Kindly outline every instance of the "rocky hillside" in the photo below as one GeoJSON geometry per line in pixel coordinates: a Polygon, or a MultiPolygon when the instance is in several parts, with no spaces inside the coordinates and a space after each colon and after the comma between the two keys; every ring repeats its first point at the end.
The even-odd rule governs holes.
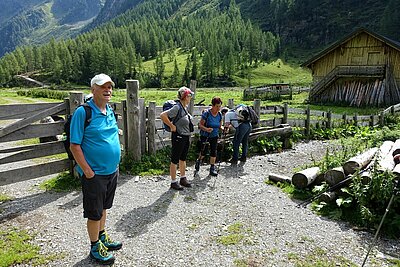
{"type": "Polygon", "coordinates": [[[45,43],[51,38],[67,37],[77,33],[95,17],[100,11],[103,4],[103,0],[55,0],[51,1],[45,0],[2,0],[2,7],[0,10],[0,36],[7,36],[7,38],[0,38],[0,56],[7,52],[13,51],[16,46],[28,44],[32,44],[45,43]]]}

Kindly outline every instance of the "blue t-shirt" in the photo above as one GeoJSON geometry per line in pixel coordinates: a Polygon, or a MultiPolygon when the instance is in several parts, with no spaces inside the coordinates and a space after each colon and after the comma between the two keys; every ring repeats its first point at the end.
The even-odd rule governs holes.
{"type": "Polygon", "coordinates": [[[204,126],[208,128],[213,128],[213,131],[210,133],[206,132],[202,130],[200,132],[201,135],[204,136],[211,138],[215,137],[219,135],[219,130],[221,123],[222,119],[222,115],[219,111],[214,117],[213,115],[210,110],[208,110],[202,113],[202,118],[205,122],[204,121],[204,126]]]}
{"type": "MultiPolygon", "coordinates": [[[[84,129],[85,116],[86,118],[84,107],[77,108],[72,118],[70,127],[71,137],[70,143],[82,145],[81,146],[84,156],[89,165],[96,174],[103,175],[109,175],[117,171],[120,160],[121,152],[118,131],[118,126],[113,111],[108,104],[106,108],[106,115],[102,113],[92,100],[87,102],[91,108],[92,112],[91,120],[88,126],[84,129]]],[[[82,169],[77,164],[77,170],[82,176],[83,172],[82,169]]]]}

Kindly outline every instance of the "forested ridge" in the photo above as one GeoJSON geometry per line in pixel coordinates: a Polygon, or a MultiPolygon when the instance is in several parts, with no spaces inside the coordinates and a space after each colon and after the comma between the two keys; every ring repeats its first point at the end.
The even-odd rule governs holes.
{"type": "Polygon", "coordinates": [[[54,84],[72,83],[85,84],[95,72],[108,72],[122,87],[124,79],[133,78],[141,80],[141,85],[152,87],[177,86],[192,79],[197,79],[201,85],[206,86],[220,84],[235,85],[234,76],[246,79],[252,69],[275,58],[294,59],[298,62],[304,60],[314,52],[321,49],[357,28],[363,26],[400,41],[400,22],[399,18],[400,0],[365,1],[355,0],[346,0],[339,2],[332,0],[313,1],[309,0],[169,0],[162,1],[150,0],[129,1],[125,0],[107,0],[97,19],[81,34],[75,38],[58,41],[53,40],[42,46],[26,46],[17,48],[14,52],[5,55],[0,61],[0,85],[12,86],[15,82],[13,75],[32,71],[41,79],[54,84]],[[165,76],[165,62],[174,62],[175,66],[172,75],[165,76]],[[147,60],[155,60],[153,71],[144,70],[142,63],[147,60]],[[177,56],[186,56],[185,69],[178,68],[177,56]],[[112,19],[107,14],[122,14],[112,19]]]}
{"type": "Polygon", "coordinates": [[[177,8],[182,1],[172,0],[160,1],[148,1],[139,8],[103,26],[81,35],[76,38],[57,42],[53,40],[47,44],[39,47],[21,47],[3,57],[1,61],[0,74],[2,84],[6,84],[13,80],[14,74],[40,70],[46,79],[55,83],[64,82],[81,83],[88,80],[94,73],[103,72],[109,73],[116,81],[118,85],[123,86],[125,78],[136,78],[141,80],[144,86],[177,86],[195,78],[205,85],[214,84],[217,79],[230,80],[231,75],[240,71],[244,75],[248,67],[256,65],[276,55],[279,44],[279,38],[268,32],[262,32],[260,28],[242,19],[239,8],[233,3],[223,10],[205,9],[187,16],[170,16],[168,12],[177,8]],[[185,71],[181,74],[177,68],[171,76],[164,80],[164,62],[166,57],[173,61],[177,47],[188,55],[185,71]],[[144,72],[142,68],[142,61],[156,57],[155,69],[154,73],[144,72]]]}

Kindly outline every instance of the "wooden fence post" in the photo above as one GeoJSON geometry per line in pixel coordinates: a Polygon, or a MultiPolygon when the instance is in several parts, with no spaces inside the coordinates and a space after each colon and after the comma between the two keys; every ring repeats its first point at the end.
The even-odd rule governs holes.
{"type": "Polygon", "coordinates": [[[234,107],[234,99],[228,99],[228,107],[229,109],[233,109],[234,107]]]}
{"type": "Polygon", "coordinates": [[[357,128],[358,124],[358,117],[357,113],[355,113],[353,119],[354,123],[354,127],[355,125],[357,128]]]}
{"type": "Polygon", "coordinates": [[[145,154],[146,152],[146,115],[145,100],[144,98],[140,98],[138,99],[140,115],[139,116],[140,122],[140,126],[141,150],[141,154],[145,154]]]}
{"type": "Polygon", "coordinates": [[[310,115],[311,111],[310,113],[310,108],[308,104],[305,114],[306,112],[306,119],[305,124],[306,136],[309,137],[310,135],[310,126],[311,122],[310,115]]]}
{"type": "Polygon", "coordinates": [[[192,97],[190,102],[189,105],[189,112],[192,116],[193,115],[194,103],[194,102],[196,95],[196,89],[197,81],[195,80],[191,80],[190,83],[190,90],[194,93],[195,93],[194,97],[192,97]]]}
{"type": "Polygon", "coordinates": [[[342,115],[343,125],[345,126],[347,123],[347,115],[345,114],[342,115]]]}
{"type": "Polygon", "coordinates": [[[257,115],[259,118],[257,124],[252,127],[256,128],[260,126],[260,110],[261,100],[259,99],[254,99],[253,106],[254,106],[254,110],[257,115]]]}
{"type": "Polygon", "coordinates": [[[369,122],[369,126],[372,127],[375,125],[375,117],[376,116],[372,115],[371,114],[369,122]]]}
{"type": "Polygon", "coordinates": [[[127,94],[127,110],[128,132],[128,140],[127,151],[132,154],[134,161],[140,161],[141,157],[141,147],[140,128],[139,105],[138,97],[139,89],[139,80],[126,80],[127,94]]]}
{"type": "Polygon", "coordinates": [[[332,128],[332,112],[329,110],[327,113],[327,128],[330,129],[332,128]]]}
{"type": "Polygon", "coordinates": [[[385,116],[383,111],[382,111],[379,116],[379,123],[382,128],[384,125],[384,118],[385,116]]]}
{"type": "Polygon", "coordinates": [[[150,155],[152,155],[156,153],[156,141],[155,143],[156,137],[156,127],[155,123],[156,115],[156,102],[149,102],[148,111],[148,122],[147,126],[148,138],[148,151],[150,155]]]}
{"type": "Polygon", "coordinates": [[[395,115],[395,108],[393,104],[390,109],[391,113],[391,115],[395,115]]]}
{"type": "Polygon", "coordinates": [[[120,103],[122,103],[122,109],[123,115],[122,113],[123,126],[124,144],[123,150],[124,148],[124,154],[128,153],[127,152],[129,139],[128,138],[128,128],[127,111],[127,102],[128,101],[124,100],[120,103]]]}
{"type": "Polygon", "coordinates": [[[282,122],[283,124],[287,124],[288,120],[288,104],[286,103],[284,103],[283,110],[283,117],[282,122]]]}
{"type": "Polygon", "coordinates": [[[84,102],[84,93],[82,92],[70,92],[69,102],[69,106],[70,110],[69,111],[72,115],[76,108],[84,102]]]}
{"type": "MultiPolygon", "coordinates": [[[[69,105],[69,114],[73,114],[76,108],[84,102],[84,93],[82,92],[70,92],[69,100],[68,103],[69,101],[68,107],[69,105]]],[[[74,169],[75,164],[73,160],[70,160],[69,168],[70,172],[74,177],[78,177],[78,173],[76,173],[75,168],[74,169]]]]}

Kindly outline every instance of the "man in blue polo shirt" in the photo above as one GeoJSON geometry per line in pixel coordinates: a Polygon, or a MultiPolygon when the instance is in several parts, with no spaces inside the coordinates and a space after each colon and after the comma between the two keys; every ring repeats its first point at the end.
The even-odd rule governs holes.
{"type": "Polygon", "coordinates": [[[92,115],[89,125],[85,128],[86,113],[84,107],[78,107],[74,113],[71,122],[71,142],[70,149],[77,163],[76,169],[80,176],[82,184],[84,216],[87,220],[87,230],[91,242],[90,257],[100,263],[105,264],[111,264],[115,260],[113,254],[108,252],[108,250],[117,250],[122,247],[122,243],[111,240],[105,230],[107,210],[111,208],[113,203],[119,172],[118,167],[121,155],[117,123],[112,109],[107,103],[110,101],[114,83],[108,75],[104,74],[99,74],[91,79],[91,91],[94,97],[87,102],[91,109],[92,115]]]}

